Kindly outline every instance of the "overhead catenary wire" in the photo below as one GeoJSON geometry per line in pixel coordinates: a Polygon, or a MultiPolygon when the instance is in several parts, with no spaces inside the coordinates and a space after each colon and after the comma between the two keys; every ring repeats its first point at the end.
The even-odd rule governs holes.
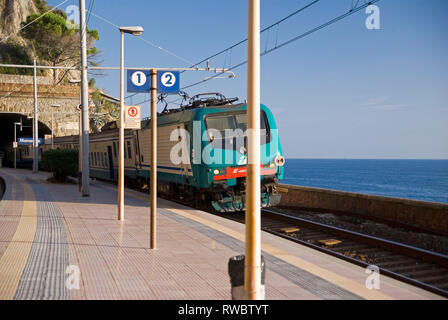
{"type": "MultiPolygon", "coordinates": [[[[138,37],[138,39],[150,45],[155,48],[164,52],[180,60],[189,64],[193,64],[192,62],[168,50],[141,37],[138,37]]],[[[95,17],[117,28],[121,28],[119,26],[107,19],[91,11],[89,11],[90,14],[95,17]]]]}
{"type": "MultiPolygon", "coordinates": [[[[326,27],[335,23],[338,21],[343,19],[365,8],[370,5],[381,0],[372,0],[356,8],[352,8],[347,12],[312,29],[299,35],[292,38],[272,48],[261,53],[260,56],[263,56],[283,47],[290,44],[311,34],[326,27]]],[[[181,88],[182,90],[201,84],[205,82],[213,79],[219,76],[225,72],[221,72],[216,74],[209,78],[188,85],[181,88]]],[[[247,63],[247,59],[227,69],[227,72],[235,69],[247,63]]],[[[225,50],[221,51],[221,53],[227,51],[225,50]]],[[[245,41],[239,42],[241,43],[245,41]]]]}
{"type": "MultiPolygon", "coordinates": [[[[285,21],[296,15],[301,12],[309,8],[321,0],[315,0],[300,8],[283,18],[266,27],[260,31],[260,34],[285,21]]],[[[191,66],[201,65],[200,64],[230,50],[248,41],[248,37],[244,39],[214,54],[207,57],[196,63],[191,66]]]]}
{"type": "MultiPolygon", "coordinates": [[[[200,64],[209,60],[226,52],[226,57],[223,68],[225,67],[227,60],[227,54],[229,57],[229,67],[231,66],[232,58],[232,49],[248,41],[248,37],[228,47],[227,48],[207,57],[196,63],[191,63],[190,67],[194,67],[200,65],[200,64]]],[[[277,26],[277,36],[278,32],[279,24],[287,20],[301,12],[309,8],[321,0],[315,0],[296,10],[290,14],[275,22],[261,30],[260,33],[264,32],[271,29],[272,27],[277,26]]],[[[222,72],[215,75],[205,80],[206,81],[213,79],[226,72],[222,72]]],[[[229,71],[240,66],[240,63],[237,65],[232,67],[227,71],[229,71]]],[[[148,98],[139,103],[140,104],[150,101],[148,98]]],[[[132,94],[125,98],[133,96],[137,94],[132,94]]],[[[181,89],[185,89],[190,86],[186,86],[181,89]]],[[[277,44],[277,38],[276,40],[276,46],[277,44]]],[[[184,71],[179,72],[183,73],[184,71]]],[[[197,83],[198,84],[204,81],[197,83]]]]}

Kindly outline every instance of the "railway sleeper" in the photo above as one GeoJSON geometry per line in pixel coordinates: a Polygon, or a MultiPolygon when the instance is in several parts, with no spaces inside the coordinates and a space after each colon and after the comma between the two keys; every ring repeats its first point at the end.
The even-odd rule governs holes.
{"type": "Polygon", "coordinates": [[[404,274],[408,277],[417,277],[419,278],[423,276],[439,276],[445,278],[447,278],[446,269],[438,268],[439,269],[422,270],[418,271],[414,271],[403,273],[404,274]]]}
{"type": "Polygon", "coordinates": [[[431,276],[421,277],[417,279],[420,281],[429,284],[433,286],[440,287],[443,285],[447,285],[448,284],[448,280],[446,276],[439,276],[435,275],[437,276],[431,276]]]}
{"type": "Polygon", "coordinates": [[[421,263],[423,264],[408,266],[404,266],[396,268],[394,268],[394,272],[400,273],[404,273],[408,271],[415,271],[426,270],[433,267],[433,265],[425,263],[421,263]]]}

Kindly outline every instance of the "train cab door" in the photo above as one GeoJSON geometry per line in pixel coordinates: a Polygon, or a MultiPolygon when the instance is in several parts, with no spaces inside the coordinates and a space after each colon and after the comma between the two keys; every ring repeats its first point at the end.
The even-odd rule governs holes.
{"type": "Polygon", "coordinates": [[[108,162],[110,178],[111,180],[115,180],[114,173],[113,160],[112,147],[110,146],[107,147],[108,153],[108,162]]]}

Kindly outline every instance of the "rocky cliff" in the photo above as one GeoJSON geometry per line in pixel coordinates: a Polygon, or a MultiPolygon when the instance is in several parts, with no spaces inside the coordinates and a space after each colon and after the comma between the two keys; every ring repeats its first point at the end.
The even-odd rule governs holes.
{"type": "MultiPolygon", "coordinates": [[[[0,39],[3,39],[16,32],[21,28],[21,23],[24,22],[29,15],[37,12],[38,11],[33,0],[0,0],[0,39]]],[[[27,41],[26,41],[19,35],[14,35],[7,40],[23,46],[27,45],[27,41]]]]}

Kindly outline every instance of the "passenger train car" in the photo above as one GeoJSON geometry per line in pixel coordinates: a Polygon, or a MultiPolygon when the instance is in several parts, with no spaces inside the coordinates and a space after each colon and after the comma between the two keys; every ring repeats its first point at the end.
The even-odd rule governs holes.
{"type": "MultiPolygon", "coordinates": [[[[31,145],[19,145],[16,151],[16,168],[32,168],[33,158],[33,151],[31,145]]],[[[3,162],[4,166],[14,167],[14,148],[10,145],[3,145],[0,150],[3,151],[4,157],[3,162]]]]}
{"type": "MultiPolygon", "coordinates": [[[[190,105],[158,114],[158,159],[158,191],[168,197],[182,199],[199,207],[212,206],[217,212],[228,212],[245,210],[246,142],[246,103],[234,104],[235,99],[227,99],[217,93],[213,98],[195,96],[190,105]]],[[[275,205],[281,200],[276,188],[279,180],[283,178],[283,166],[284,162],[276,124],[271,111],[265,105],[261,105],[260,127],[262,132],[261,139],[261,202],[263,207],[275,205]]],[[[144,189],[148,188],[150,175],[151,121],[143,119],[140,130],[125,130],[125,149],[124,154],[126,183],[144,189]]],[[[102,128],[102,132],[90,134],[89,156],[91,177],[106,180],[116,181],[118,170],[119,129],[114,121],[102,128]]],[[[55,137],[54,147],[65,149],[78,148],[79,136],[55,137]]],[[[40,148],[44,150],[50,149],[47,144],[40,148]]]]}

